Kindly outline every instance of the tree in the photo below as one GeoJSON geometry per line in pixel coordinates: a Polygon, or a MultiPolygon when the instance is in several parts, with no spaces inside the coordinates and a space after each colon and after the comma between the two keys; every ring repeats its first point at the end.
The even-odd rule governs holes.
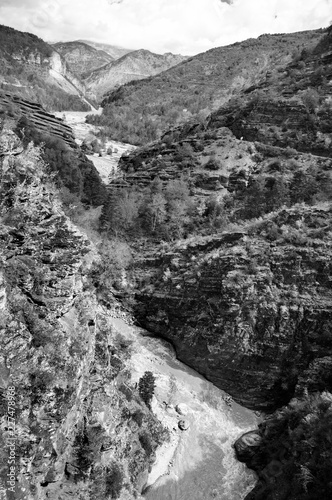
{"type": "Polygon", "coordinates": [[[311,88],[304,91],[301,96],[303,104],[305,105],[309,112],[315,112],[319,104],[319,96],[318,92],[314,89],[311,89],[311,88]]]}
{"type": "Polygon", "coordinates": [[[151,197],[147,202],[145,206],[145,215],[144,217],[147,223],[149,231],[155,232],[158,227],[165,221],[167,213],[166,208],[166,200],[162,193],[154,193],[151,197]]]}
{"type": "Polygon", "coordinates": [[[155,378],[152,372],[150,371],[146,371],[140,379],[139,378],[138,388],[140,396],[147,406],[149,408],[151,408],[151,401],[154,394],[155,386],[155,378]]]}

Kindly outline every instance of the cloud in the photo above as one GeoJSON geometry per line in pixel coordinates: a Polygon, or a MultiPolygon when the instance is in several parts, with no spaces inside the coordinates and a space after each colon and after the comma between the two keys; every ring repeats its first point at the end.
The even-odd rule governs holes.
{"type": "Polygon", "coordinates": [[[154,0],[0,0],[0,16],[1,22],[21,30],[30,31],[47,40],[72,40],[83,38],[133,48],[146,48],[159,53],[170,51],[191,55],[213,47],[228,44],[265,33],[287,32],[324,27],[332,18],[332,0],[154,0]]]}

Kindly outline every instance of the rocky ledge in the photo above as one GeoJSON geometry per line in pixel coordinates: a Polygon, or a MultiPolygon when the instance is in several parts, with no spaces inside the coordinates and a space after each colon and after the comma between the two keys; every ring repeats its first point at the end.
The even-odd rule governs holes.
{"type": "Polygon", "coordinates": [[[332,278],[330,233],[331,229],[331,208],[328,203],[324,208],[301,205],[283,209],[260,220],[243,226],[242,231],[224,233],[177,244],[167,253],[156,255],[140,263],[137,273],[141,280],[137,294],[137,317],[144,327],[172,342],[180,359],[197,370],[219,387],[227,391],[239,402],[250,408],[270,410],[288,402],[295,395],[307,389],[319,390],[331,367],[331,282],[332,278]],[[273,232],[276,227],[282,228],[277,237],[273,232]]]}

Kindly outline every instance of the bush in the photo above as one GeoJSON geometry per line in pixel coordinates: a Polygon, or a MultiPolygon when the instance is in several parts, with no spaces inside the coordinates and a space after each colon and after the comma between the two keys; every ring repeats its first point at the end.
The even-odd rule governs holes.
{"type": "Polygon", "coordinates": [[[147,455],[151,455],[152,451],[153,453],[153,448],[150,436],[146,431],[144,431],[140,433],[139,438],[140,443],[142,447],[145,451],[147,455]]]}
{"type": "Polygon", "coordinates": [[[309,112],[315,112],[318,107],[319,103],[319,96],[318,92],[314,89],[306,89],[302,94],[302,101],[304,105],[305,105],[309,112]]]}
{"type": "Polygon", "coordinates": [[[151,371],[146,371],[142,377],[140,378],[138,386],[139,394],[143,401],[144,401],[148,408],[151,408],[151,401],[154,394],[155,384],[155,378],[151,371]]]}
{"type": "Polygon", "coordinates": [[[123,484],[124,475],[122,470],[117,463],[113,462],[107,467],[106,472],[106,487],[105,492],[106,498],[116,499],[119,497],[123,484]]]}

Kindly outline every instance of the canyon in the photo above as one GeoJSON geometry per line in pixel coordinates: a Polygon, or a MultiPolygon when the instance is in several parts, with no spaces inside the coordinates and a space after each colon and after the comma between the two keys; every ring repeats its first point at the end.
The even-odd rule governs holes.
{"type": "MultiPolygon", "coordinates": [[[[105,165],[111,158],[84,154],[81,148],[91,132],[97,145],[115,143],[105,132],[126,98],[128,103],[136,91],[142,96],[158,87],[167,103],[161,81],[171,81],[214,57],[214,50],[183,62],[163,74],[110,92],[103,103],[104,108],[83,124],[82,117],[68,114],[65,121],[46,112],[41,106],[4,90],[0,95],[1,231],[1,415],[1,480],[5,478],[9,430],[5,418],[8,387],[15,387],[19,464],[17,498],[118,498],[175,499],[311,500],[330,497],[332,392],[331,291],[331,125],[332,28],[297,34],[264,36],[222,49],[230,67],[238,54],[243,76],[245,53],[279,55],[267,65],[258,56],[257,73],[237,82],[238,69],[230,69],[213,97],[212,109],[188,116],[185,124],[175,120],[171,129],[159,127],[158,116],[167,116],[155,103],[156,139],[137,148],[128,146],[133,130],[127,127],[124,154],[113,158],[114,177],[105,165]],[[141,388],[145,373],[152,374],[155,386],[148,400],[141,388]],[[226,83],[233,82],[231,96],[226,83]]],[[[138,144],[146,136],[137,129],[138,144]]],[[[211,68],[210,89],[215,85],[211,68]]],[[[185,77],[176,84],[186,86],[185,77]]]]}

